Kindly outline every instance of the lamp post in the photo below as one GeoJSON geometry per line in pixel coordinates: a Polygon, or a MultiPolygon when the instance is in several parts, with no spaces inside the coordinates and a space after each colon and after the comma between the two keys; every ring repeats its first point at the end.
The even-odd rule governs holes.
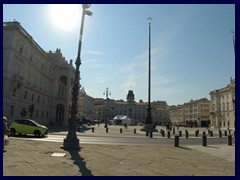
{"type": "Polygon", "coordinates": [[[151,98],[150,100],[151,94],[151,22],[152,18],[150,17],[147,18],[149,22],[149,61],[148,78],[148,101],[147,116],[146,120],[145,129],[147,131],[153,131],[154,129],[152,122],[151,107],[151,98]]]}
{"type": "Polygon", "coordinates": [[[105,108],[105,126],[103,127],[107,128],[108,122],[108,118],[107,107],[108,99],[108,95],[111,95],[111,92],[110,92],[108,87],[107,86],[106,91],[104,91],[103,95],[107,94],[106,95],[106,99],[105,108]]]}
{"type": "Polygon", "coordinates": [[[79,140],[77,137],[76,132],[76,123],[77,119],[76,117],[77,111],[77,107],[78,95],[80,87],[80,73],[79,68],[81,64],[80,53],[81,55],[82,37],[83,32],[84,20],[85,14],[91,16],[92,14],[92,12],[87,10],[89,7],[90,9],[90,4],[83,4],[82,7],[83,9],[82,14],[82,18],[80,31],[80,35],[78,47],[78,52],[76,62],[75,61],[76,66],[75,77],[74,81],[74,85],[72,89],[72,102],[71,111],[70,109],[71,116],[68,120],[68,133],[65,139],[64,138],[63,148],[67,150],[78,150],[80,149],[79,140]]]}

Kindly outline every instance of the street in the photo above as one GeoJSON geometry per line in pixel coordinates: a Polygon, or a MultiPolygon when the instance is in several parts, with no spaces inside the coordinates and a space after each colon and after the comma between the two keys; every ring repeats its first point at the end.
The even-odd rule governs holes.
{"type": "MultiPolygon", "coordinates": [[[[138,133],[139,134],[127,133],[120,133],[115,129],[113,132],[109,133],[105,133],[102,131],[94,133],[92,133],[90,129],[86,133],[81,133],[77,132],[77,135],[80,141],[80,143],[89,144],[93,144],[116,145],[137,145],[160,146],[174,146],[175,137],[172,133],[170,138],[166,138],[166,134],[163,138],[161,134],[157,132],[153,133],[153,138],[147,137],[146,136],[144,132],[138,133]]],[[[50,133],[45,137],[41,138],[37,138],[33,136],[22,136],[10,137],[15,139],[32,140],[52,142],[63,142],[63,140],[66,136],[67,132],[66,131],[62,131],[57,133],[56,132],[52,133],[50,133]]],[[[202,145],[202,135],[200,135],[196,137],[192,134],[189,135],[189,138],[186,138],[184,133],[179,139],[179,145],[185,145],[183,146],[190,145],[202,145]]],[[[221,139],[216,133],[215,136],[211,137],[207,136],[207,145],[222,144],[228,144],[228,138],[224,136],[221,139]]],[[[232,141],[234,145],[235,143],[235,139],[233,137],[232,141]]]]}

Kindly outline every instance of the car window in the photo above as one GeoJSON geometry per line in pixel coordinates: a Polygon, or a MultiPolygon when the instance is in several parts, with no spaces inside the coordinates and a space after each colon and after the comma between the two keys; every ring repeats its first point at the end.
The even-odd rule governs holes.
{"type": "Polygon", "coordinates": [[[23,120],[24,123],[22,124],[29,125],[29,121],[27,120],[23,120]]]}
{"type": "Polygon", "coordinates": [[[14,122],[21,124],[25,124],[25,120],[24,120],[19,119],[14,122]]]}
{"type": "Polygon", "coordinates": [[[32,123],[34,122],[29,121],[29,125],[32,126],[36,126],[36,124],[32,123]]]}

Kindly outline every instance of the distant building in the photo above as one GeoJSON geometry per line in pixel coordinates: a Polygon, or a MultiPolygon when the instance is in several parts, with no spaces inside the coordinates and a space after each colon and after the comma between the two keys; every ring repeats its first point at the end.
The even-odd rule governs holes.
{"type": "Polygon", "coordinates": [[[185,114],[184,105],[178,105],[176,106],[170,106],[169,109],[169,118],[172,124],[174,125],[185,126],[186,124],[185,118],[185,114]]]}
{"type": "Polygon", "coordinates": [[[214,90],[210,92],[211,99],[210,116],[211,125],[214,127],[219,128],[230,128],[235,129],[235,79],[230,79],[230,84],[229,84],[225,87],[220,89],[214,90]]]}
{"type": "MultiPolygon", "coordinates": [[[[133,91],[134,90],[129,90],[127,96],[127,101],[120,100],[116,100],[108,99],[108,103],[107,108],[105,102],[107,100],[102,99],[98,99],[100,98],[94,100],[94,118],[100,120],[104,121],[106,117],[110,120],[114,118],[115,116],[120,115],[127,116],[131,119],[133,124],[136,124],[140,122],[145,123],[147,115],[147,109],[148,103],[146,103],[141,100],[138,102],[135,101],[135,97],[133,91]]],[[[154,122],[158,124],[166,122],[170,121],[169,120],[168,114],[167,103],[164,101],[157,101],[152,103],[153,108],[152,111],[153,122],[154,122]]]]}
{"type": "Polygon", "coordinates": [[[174,106],[169,107],[169,114],[170,120],[173,125],[187,126],[194,127],[207,127],[210,123],[210,116],[209,112],[210,108],[210,101],[206,98],[200,98],[202,99],[194,100],[190,100],[190,101],[183,104],[182,105],[174,106]]]}
{"type": "Polygon", "coordinates": [[[186,125],[189,126],[207,127],[210,123],[210,116],[209,112],[210,108],[210,101],[206,98],[202,98],[197,100],[192,100],[186,103],[184,103],[184,114],[186,125]]]}
{"type": "Polygon", "coordinates": [[[85,118],[86,119],[92,119],[92,120],[94,119],[93,114],[94,102],[94,98],[93,98],[86,94],[84,87],[82,87],[79,92],[78,103],[78,111],[77,118],[80,122],[81,121],[85,118]]]}
{"type": "Polygon", "coordinates": [[[38,121],[40,123],[47,125],[60,124],[58,125],[66,124],[69,117],[69,109],[71,105],[71,91],[72,83],[74,78],[75,70],[72,65],[72,60],[69,64],[62,55],[61,50],[57,48],[56,52],[46,52],[41,48],[21,25],[16,21],[12,22],[3,22],[3,99],[3,115],[8,117],[10,123],[16,118],[22,117],[31,118],[38,121]],[[28,110],[30,105],[34,105],[34,111],[31,115],[28,110]]]}

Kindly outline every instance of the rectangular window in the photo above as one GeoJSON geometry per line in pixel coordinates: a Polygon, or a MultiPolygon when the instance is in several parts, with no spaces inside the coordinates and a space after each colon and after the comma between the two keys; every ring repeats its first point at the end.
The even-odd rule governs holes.
{"type": "Polygon", "coordinates": [[[16,97],[16,87],[13,88],[13,92],[12,96],[15,97],[16,97]]]}
{"type": "Polygon", "coordinates": [[[44,118],[44,111],[42,111],[41,118],[44,118]]]}
{"type": "Polygon", "coordinates": [[[48,118],[48,112],[46,112],[46,118],[48,118]]]}
{"type": "Polygon", "coordinates": [[[36,118],[38,118],[38,110],[36,110],[36,118]]]}
{"type": "Polygon", "coordinates": [[[13,116],[14,112],[14,107],[15,106],[11,105],[10,110],[10,116],[13,116]]]}
{"type": "Polygon", "coordinates": [[[27,99],[27,91],[25,91],[24,98],[26,101],[27,99]]]}
{"type": "Polygon", "coordinates": [[[39,95],[37,101],[39,104],[40,100],[40,96],[39,95]]]}
{"type": "Polygon", "coordinates": [[[34,94],[32,94],[32,103],[34,100],[34,94]]]}

